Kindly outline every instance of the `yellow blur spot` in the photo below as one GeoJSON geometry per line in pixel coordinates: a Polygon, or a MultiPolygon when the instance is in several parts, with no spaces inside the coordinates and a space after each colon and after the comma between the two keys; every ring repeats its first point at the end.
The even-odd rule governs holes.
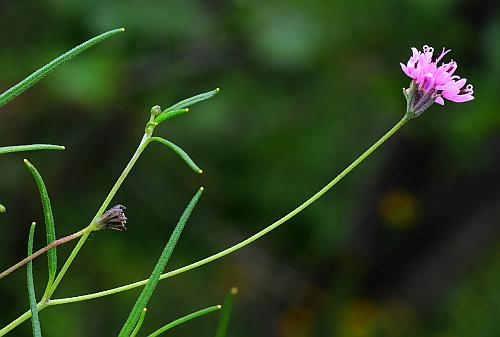
{"type": "Polygon", "coordinates": [[[386,193],[382,198],[379,207],[380,216],[386,221],[389,226],[401,229],[407,228],[414,224],[418,216],[418,203],[415,197],[406,191],[398,190],[394,190],[386,193]]]}
{"type": "Polygon", "coordinates": [[[307,337],[311,336],[314,317],[312,312],[306,308],[292,308],[286,312],[283,316],[280,321],[280,325],[281,335],[285,337],[307,337]]]}

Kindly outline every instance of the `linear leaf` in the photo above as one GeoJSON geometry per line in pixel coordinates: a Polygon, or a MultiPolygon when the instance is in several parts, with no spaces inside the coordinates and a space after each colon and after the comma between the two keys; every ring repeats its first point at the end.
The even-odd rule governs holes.
{"type": "Polygon", "coordinates": [[[135,337],[139,331],[145,318],[145,316],[147,312],[147,308],[144,308],[142,312],[138,322],[135,327],[130,337],[135,337]]]}
{"type": "MultiPolygon", "coordinates": [[[[56,240],[55,227],[51,205],[47,189],[41,176],[37,169],[27,160],[25,158],[24,162],[27,167],[33,176],[38,187],[43,209],[46,229],[47,244],[49,244],[56,240]]],[[[57,252],[55,247],[47,251],[48,261],[48,273],[49,275],[47,288],[51,286],[54,280],[57,269],[57,252]]]]}
{"type": "Polygon", "coordinates": [[[31,151],[46,150],[65,150],[64,146],[48,144],[33,144],[29,145],[24,145],[10,146],[0,147],[0,154],[31,151]]]}
{"type": "Polygon", "coordinates": [[[177,110],[171,111],[166,111],[157,116],[154,121],[159,124],[163,122],[164,121],[183,114],[189,111],[188,107],[184,109],[177,110]]]}
{"type": "Polygon", "coordinates": [[[215,306],[209,307],[195,312],[180,318],[172,322],[167,324],[149,335],[146,337],[155,337],[172,328],[176,326],[196,318],[221,309],[221,305],[217,305],[215,306]]]}
{"type": "MultiPolygon", "coordinates": [[[[41,330],[38,312],[35,291],[34,287],[33,272],[33,262],[29,260],[27,267],[27,283],[29,300],[32,317],[32,325],[33,333],[34,337],[41,337],[41,330]]],[[[30,229],[28,243],[28,257],[33,253],[33,242],[36,223],[33,222],[30,229]]]]}
{"type": "Polygon", "coordinates": [[[185,225],[190,215],[197,203],[200,197],[203,192],[203,188],[200,188],[191,200],[181,216],[177,225],[171,235],[169,240],[164,249],[149,279],[131,311],[119,334],[119,337],[129,337],[137,323],[143,310],[151,297],[162,273],[173,251],[185,225]]]}
{"type": "Polygon", "coordinates": [[[98,43],[120,32],[124,32],[124,28],[120,28],[103,33],[77,46],[53,60],[44,66],[40,68],[18,83],[0,95],[0,108],[28,89],[51,72],[58,66],[71,59],[98,43]]]}
{"type": "Polygon", "coordinates": [[[203,170],[201,170],[185,151],[181,148],[173,143],[167,140],[160,137],[154,137],[150,138],[149,142],[155,141],[160,143],[168,147],[174,151],[180,158],[184,160],[187,165],[194,171],[197,173],[203,173],[203,170]]]}
{"type": "Polygon", "coordinates": [[[233,287],[228,293],[225,298],[220,316],[219,322],[217,327],[216,336],[217,337],[225,337],[227,332],[227,329],[232,308],[232,305],[234,297],[238,292],[237,288],[233,287]]]}
{"type": "Polygon", "coordinates": [[[220,92],[220,88],[219,88],[214,89],[214,90],[194,96],[183,100],[171,106],[163,111],[163,113],[182,109],[211,98],[220,92]]]}

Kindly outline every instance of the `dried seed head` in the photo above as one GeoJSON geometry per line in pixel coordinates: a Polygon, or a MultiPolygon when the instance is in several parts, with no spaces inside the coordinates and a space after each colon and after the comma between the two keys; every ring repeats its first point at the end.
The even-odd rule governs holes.
{"type": "Polygon", "coordinates": [[[126,230],[126,226],[125,226],[127,219],[125,215],[124,211],[126,207],[122,205],[116,205],[110,209],[105,212],[99,219],[97,223],[100,228],[98,229],[102,229],[106,228],[121,231],[126,230]]]}

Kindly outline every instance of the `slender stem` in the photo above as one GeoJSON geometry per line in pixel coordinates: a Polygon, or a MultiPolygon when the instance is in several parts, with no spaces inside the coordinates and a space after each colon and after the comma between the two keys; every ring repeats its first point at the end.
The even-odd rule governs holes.
{"type": "MultiPolygon", "coordinates": [[[[31,310],[28,310],[20,316],[15,320],[10,323],[0,330],[0,336],[3,336],[12,330],[25,321],[29,319],[32,315],[31,310]]],[[[37,306],[38,311],[40,311],[46,307],[49,306],[45,303],[38,303],[37,306]]]]}
{"type": "Polygon", "coordinates": [[[49,250],[63,244],[75,239],[83,235],[86,229],[82,229],[82,230],[65,237],[59,239],[47,245],[14,265],[6,270],[0,273],[0,279],[10,274],[10,273],[24,265],[30,261],[43,254],[49,250]]]}
{"type": "MultiPolygon", "coordinates": [[[[315,194],[285,216],[275,222],[247,239],[220,252],[186,266],[177,269],[161,275],[160,279],[165,279],[185,272],[196,268],[223,257],[231,253],[244,247],[260,238],[295,216],[318,199],[334,186],[389,138],[410,120],[406,116],[399,122],[336,177],[315,194]]],[[[39,311],[43,310],[45,307],[83,301],[103,297],[132,289],[137,287],[144,286],[148,280],[144,280],[108,290],[85,295],[51,300],[50,297],[53,293],[78,252],[85,242],[91,231],[87,231],[81,238],[61,270],[46,297],[37,306],[39,311]]],[[[136,152],[106,199],[89,227],[93,225],[98,218],[103,213],[128,173],[146,146],[150,137],[152,132],[147,132],[140,144],[136,152]]],[[[31,317],[31,311],[27,311],[15,320],[2,329],[0,329],[0,337],[3,336],[17,326],[31,317]]]]}
{"type": "MultiPolygon", "coordinates": [[[[286,215],[262,230],[243,241],[220,252],[188,265],[166,273],[162,274],[160,279],[165,279],[185,272],[196,268],[223,257],[252,243],[292,218],[310,205],[318,199],[334,186],[373,152],[405,124],[409,120],[405,117],[400,121],[390,130],[360,156],[337,176],[319,191],[296,208],[286,215]]],[[[103,297],[132,289],[137,287],[144,286],[148,280],[144,280],[107,290],[79,296],[51,300],[49,305],[57,305],[83,301],[103,297]]]]}
{"type": "Polygon", "coordinates": [[[121,186],[123,182],[132,169],[147,145],[147,141],[152,136],[145,134],[140,143],[136,151],[108,194],[104,201],[91,222],[89,226],[85,229],[85,233],[81,238],[73,250],[58,274],[53,284],[46,294],[46,299],[50,299],[50,297],[54,292],[64,276],[67,270],[92,231],[97,230],[96,223],[99,218],[104,212],[121,186]]]}
{"type": "Polygon", "coordinates": [[[138,147],[127,165],[117,180],[107,196],[91,222],[93,225],[98,219],[105,211],[121,186],[123,182],[130,172],[142,153],[145,149],[147,145],[148,139],[152,137],[146,133],[142,139],[138,147]]]}
{"type": "MultiPolygon", "coordinates": [[[[97,230],[96,223],[99,218],[104,212],[121,186],[123,182],[132,169],[142,153],[148,145],[148,141],[151,137],[155,126],[153,126],[146,129],[146,132],[132,157],[112,188],[97,212],[90,224],[86,228],[82,229],[83,233],[75,247],[59,272],[51,287],[47,289],[42,299],[37,305],[38,311],[40,311],[49,306],[54,305],[50,299],[50,298],[57,288],[68,269],[91,233],[92,231],[97,230]]],[[[19,317],[0,330],[0,337],[4,335],[31,317],[31,311],[27,311],[19,317]]]]}

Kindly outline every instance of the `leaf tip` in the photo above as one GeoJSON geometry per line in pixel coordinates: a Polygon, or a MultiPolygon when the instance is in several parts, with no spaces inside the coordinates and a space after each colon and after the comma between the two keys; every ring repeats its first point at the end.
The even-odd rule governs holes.
{"type": "Polygon", "coordinates": [[[219,93],[221,90],[218,86],[215,90],[215,93],[219,93]]]}
{"type": "Polygon", "coordinates": [[[238,294],[239,291],[237,287],[232,287],[230,291],[232,295],[234,295],[238,294]]]}
{"type": "Polygon", "coordinates": [[[202,174],[203,172],[203,170],[202,169],[198,169],[197,173],[202,174]]]}
{"type": "Polygon", "coordinates": [[[125,32],[127,30],[123,27],[121,28],[120,29],[121,32],[125,32]]]}
{"type": "Polygon", "coordinates": [[[204,191],[204,187],[200,187],[199,190],[199,192],[203,192],[204,191]]]}
{"type": "Polygon", "coordinates": [[[219,310],[222,309],[222,305],[218,305],[215,307],[219,310]]]}

